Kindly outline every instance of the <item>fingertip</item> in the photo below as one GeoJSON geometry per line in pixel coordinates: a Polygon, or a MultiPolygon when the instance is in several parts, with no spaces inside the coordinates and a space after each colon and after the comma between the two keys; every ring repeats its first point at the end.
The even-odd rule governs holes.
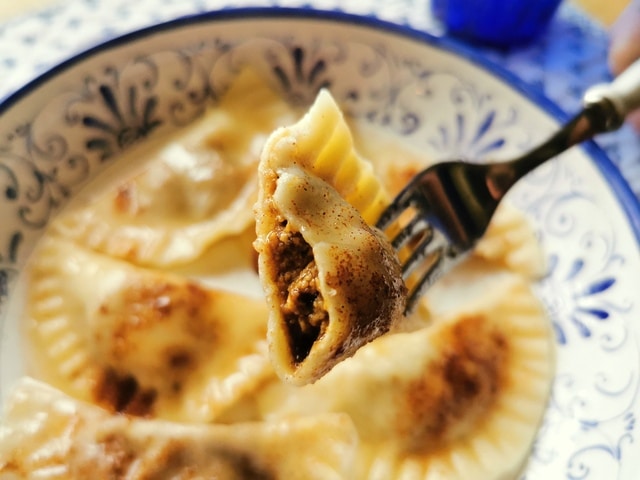
{"type": "Polygon", "coordinates": [[[640,57],[640,0],[634,0],[628,5],[612,26],[610,30],[610,41],[608,58],[609,68],[614,75],[618,74],[627,67],[635,60],[640,57]]]}
{"type": "Polygon", "coordinates": [[[640,133],[640,110],[638,110],[628,115],[627,119],[627,123],[629,123],[637,133],[640,133]]]}

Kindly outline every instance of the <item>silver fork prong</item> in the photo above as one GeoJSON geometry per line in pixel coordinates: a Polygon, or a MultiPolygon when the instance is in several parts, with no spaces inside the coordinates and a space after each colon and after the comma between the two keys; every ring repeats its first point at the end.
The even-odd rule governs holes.
{"type": "MultiPolygon", "coordinates": [[[[445,235],[435,229],[436,233],[424,256],[425,262],[421,265],[426,265],[424,271],[417,274],[411,280],[411,285],[408,285],[409,293],[404,313],[409,314],[414,309],[418,301],[429,287],[439,279],[444,273],[449,271],[469,255],[469,250],[462,252],[456,251],[448,241],[445,235]]],[[[406,284],[409,277],[403,275],[406,284]]]]}
{"type": "Polygon", "coordinates": [[[408,224],[401,229],[391,241],[392,248],[397,251],[404,247],[410,240],[424,235],[431,236],[432,234],[432,227],[423,217],[415,215],[408,224]]]}
{"type": "Polygon", "coordinates": [[[380,216],[375,226],[381,230],[385,230],[399,218],[401,214],[409,208],[415,201],[416,195],[410,184],[409,186],[401,191],[391,204],[387,206],[380,216]]]}
{"type": "Polygon", "coordinates": [[[450,260],[447,256],[447,249],[448,241],[445,235],[437,229],[432,229],[432,233],[429,238],[425,238],[415,249],[411,255],[403,265],[403,278],[408,285],[409,289],[409,293],[405,310],[406,315],[411,313],[419,300],[427,289],[438,279],[442,272],[443,268],[443,264],[450,260]],[[419,268],[417,267],[422,267],[424,271],[417,271],[413,276],[418,279],[412,278],[412,274],[419,268]]]}
{"type": "Polygon", "coordinates": [[[443,236],[436,233],[433,228],[430,228],[428,233],[412,251],[408,258],[402,263],[402,274],[405,281],[417,267],[434,254],[436,253],[441,257],[441,252],[445,247],[443,240],[443,236]]]}
{"type": "Polygon", "coordinates": [[[425,292],[437,279],[441,271],[440,267],[443,261],[443,257],[442,250],[438,251],[431,254],[437,254],[437,256],[431,263],[428,268],[415,283],[411,289],[407,298],[405,309],[405,314],[410,314],[414,309],[425,292]]]}
{"type": "Polygon", "coordinates": [[[399,203],[395,201],[388,205],[385,209],[380,216],[376,224],[377,228],[384,231],[393,223],[397,220],[402,213],[406,210],[405,206],[399,204],[399,203]]]}

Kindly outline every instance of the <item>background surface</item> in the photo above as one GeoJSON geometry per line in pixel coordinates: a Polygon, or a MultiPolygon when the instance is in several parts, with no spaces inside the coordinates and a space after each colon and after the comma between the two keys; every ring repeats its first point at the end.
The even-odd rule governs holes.
{"type": "MultiPolygon", "coordinates": [[[[629,0],[572,0],[573,3],[579,6],[593,17],[606,26],[610,25],[629,2],[629,0]]],[[[0,21],[5,20],[11,17],[35,11],[41,8],[61,2],[58,0],[21,0],[17,1],[7,0],[0,0],[0,21]]]]}

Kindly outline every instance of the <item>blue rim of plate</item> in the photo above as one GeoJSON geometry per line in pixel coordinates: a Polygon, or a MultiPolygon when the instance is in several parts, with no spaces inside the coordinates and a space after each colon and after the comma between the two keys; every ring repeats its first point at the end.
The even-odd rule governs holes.
{"type": "MultiPolygon", "coordinates": [[[[491,73],[561,123],[569,118],[566,112],[541,92],[530,86],[514,74],[492,61],[459,40],[445,36],[440,37],[418,30],[405,24],[395,23],[380,19],[373,14],[363,15],[348,13],[341,10],[326,10],[316,9],[310,6],[292,7],[236,7],[230,6],[217,10],[183,16],[136,30],[113,38],[85,50],[54,66],[0,101],[0,116],[18,102],[47,81],[87,58],[124,44],[179,27],[227,20],[292,18],[322,20],[366,27],[416,40],[452,53],[491,73]]],[[[620,204],[636,237],[636,242],[640,247],[640,202],[618,169],[603,150],[593,141],[586,141],[578,147],[584,150],[597,166],[607,181],[620,204]]]]}

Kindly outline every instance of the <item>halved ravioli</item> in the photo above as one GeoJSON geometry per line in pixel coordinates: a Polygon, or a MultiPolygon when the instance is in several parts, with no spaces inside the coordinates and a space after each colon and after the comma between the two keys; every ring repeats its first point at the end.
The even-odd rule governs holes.
{"type": "Polygon", "coordinates": [[[511,274],[500,285],[500,294],[489,295],[482,304],[478,303],[470,310],[436,322],[432,327],[412,332],[383,336],[363,347],[351,358],[344,361],[315,384],[297,388],[272,383],[258,396],[261,410],[267,419],[285,418],[328,412],[347,412],[355,423],[361,440],[354,479],[393,479],[453,480],[481,479],[485,480],[514,478],[527,457],[545,409],[553,375],[553,353],[549,326],[542,307],[524,280],[519,275],[511,274]]]}
{"type": "Polygon", "coordinates": [[[357,438],[352,422],[345,414],[332,414],[268,423],[251,423],[232,425],[186,425],[157,420],[147,420],[112,414],[95,406],[77,401],[46,385],[28,378],[22,380],[10,395],[0,427],[0,477],[11,479],[67,480],[112,479],[185,480],[189,479],[260,480],[341,480],[350,478],[350,469],[357,438]]]}
{"type": "Polygon", "coordinates": [[[406,298],[406,290],[397,258],[383,234],[367,225],[376,220],[387,199],[386,192],[374,174],[370,163],[359,157],[354,150],[352,137],[340,110],[328,92],[322,90],[307,114],[294,126],[277,130],[266,143],[259,167],[259,197],[255,207],[257,240],[254,245],[259,254],[259,274],[270,310],[268,335],[271,355],[276,371],[284,380],[300,385],[315,381],[366,343],[388,331],[403,315],[406,298]]]}
{"type": "MultiPolygon", "coordinates": [[[[152,158],[142,171],[126,181],[117,184],[89,202],[70,209],[53,224],[55,230],[95,250],[145,266],[163,266],[185,263],[197,257],[210,245],[222,237],[240,232],[253,223],[252,206],[256,199],[257,185],[256,173],[259,156],[266,138],[278,126],[288,124],[296,118],[292,108],[251,70],[245,70],[239,75],[217,105],[202,118],[143,155],[152,158]]],[[[136,162],[140,153],[134,150],[126,161],[136,162]]]]}
{"type": "Polygon", "coordinates": [[[28,332],[33,354],[33,370],[41,378],[77,397],[100,404],[115,411],[185,421],[209,421],[272,375],[266,344],[267,311],[264,302],[233,293],[207,288],[186,278],[143,268],[87,250],[65,239],[49,236],[44,238],[30,265],[27,304],[28,332]]]}

